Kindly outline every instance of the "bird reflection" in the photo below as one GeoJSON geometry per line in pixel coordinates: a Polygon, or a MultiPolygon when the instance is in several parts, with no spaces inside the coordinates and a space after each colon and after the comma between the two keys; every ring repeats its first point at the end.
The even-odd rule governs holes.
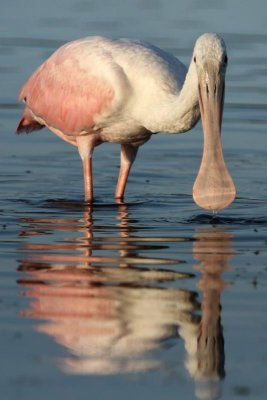
{"type": "Polygon", "coordinates": [[[40,321],[35,327],[36,331],[49,335],[67,350],[67,355],[57,360],[59,367],[68,373],[87,374],[108,374],[141,372],[156,369],[172,370],[178,377],[179,361],[166,361],[161,352],[184,342],[186,353],[185,367],[196,383],[196,397],[200,399],[216,399],[219,395],[219,383],[224,374],[224,341],[220,315],[221,311],[220,300],[221,294],[227,285],[220,276],[229,268],[228,262],[233,254],[231,237],[226,228],[210,228],[197,230],[193,242],[193,256],[199,262],[195,268],[201,274],[197,286],[202,295],[201,302],[198,292],[182,288],[182,279],[194,279],[195,273],[181,272],[180,260],[160,257],[164,249],[174,245],[178,253],[183,237],[146,237],[136,233],[136,221],[130,218],[128,206],[123,203],[117,205],[117,211],[112,226],[100,226],[91,207],[85,207],[82,218],[42,218],[25,218],[22,222],[21,236],[26,239],[18,269],[23,274],[18,282],[23,288],[23,294],[29,298],[28,308],[22,314],[40,321]],[[142,255],[153,254],[153,258],[142,255]]]}

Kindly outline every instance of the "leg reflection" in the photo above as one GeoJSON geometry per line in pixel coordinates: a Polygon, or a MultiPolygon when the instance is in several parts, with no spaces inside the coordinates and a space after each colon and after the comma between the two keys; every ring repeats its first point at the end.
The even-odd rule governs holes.
{"type": "MultiPolygon", "coordinates": [[[[30,299],[28,309],[23,312],[24,316],[42,320],[35,326],[36,330],[50,336],[66,350],[66,356],[57,361],[60,368],[69,373],[100,374],[122,373],[143,371],[162,367],[164,358],[159,357],[159,350],[172,346],[174,341],[180,340],[177,334],[177,318],[191,320],[194,313],[199,307],[195,293],[178,287],[174,284],[168,286],[166,282],[178,282],[182,279],[190,279],[192,274],[176,271],[178,261],[157,257],[151,258],[139,256],[146,250],[158,255],[166,243],[166,238],[152,238],[140,236],[135,237],[134,221],[129,218],[127,204],[120,204],[113,223],[108,226],[101,226],[96,217],[94,221],[91,207],[84,210],[82,218],[28,218],[22,221],[23,228],[21,233],[26,239],[18,269],[25,274],[18,282],[23,288],[23,294],[30,299]],[[171,264],[176,264],[176,268],[167,268],[171,264]]],[[[179,242],[181,238],[173,238],[174,242],[179,242]]]]}

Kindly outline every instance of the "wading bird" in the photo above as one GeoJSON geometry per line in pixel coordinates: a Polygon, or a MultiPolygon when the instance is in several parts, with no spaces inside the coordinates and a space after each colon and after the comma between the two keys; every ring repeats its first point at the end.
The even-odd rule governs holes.
{"type": "Polygon", "coordinates": [[[201,207],[212,210],[219,210],[228,206],[235,198],[235,187],[224,162],[221,141],[221,127],[224,98],[224,85],[227,60],[226,48],[222,39],[215,33],[206,33],[199,37],[195,45],[191,62],[188,70],[176,57],[148,43],[126,39],[112,40],[100,37],[88,37],[68,43],[61,47],[36,70],[20,90],[19,97],[26,105],[17,129],[17,134],[23,131],[30,132],[46,127],[64,140],[78,147],[84,170],[85,201],[91,202],[93,198],[92,155],[95,146],[105,142],[117,143],[121,145],[121,163],[115,197],[119,199],[123,198],[128,176],[140,145],[148,141],[152,134],[160,132],[173,133],[183,133],[194,127],[201,115],[204,134],[204,141],[202,162],[193,189],[194,200],[201,207]]]}

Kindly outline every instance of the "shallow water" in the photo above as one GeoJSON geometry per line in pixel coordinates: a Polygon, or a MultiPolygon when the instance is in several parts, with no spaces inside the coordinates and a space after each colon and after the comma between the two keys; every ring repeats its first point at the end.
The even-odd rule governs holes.
{"type": "Polygon", "coordinates": [[[267,241],[266,131],[267,51],[266,2],[262,0],[233,2],[189,1],[72,1],[34,2],[5,1],[0,16],[0,131],[1,135],[0,180],[0,232],[1,236],[0,305],[1,392],[3,399],[105,399],[112,398],[125,399],[237,399],[242,398],[265,399],[267,395],[266,373],[267,355],[266,345],[267,241]],[[92,208],[82,202],[83,190],[81,165],[76,150],[47,131],[15,137],[14,133],[21,109],[16,100],[17,90],[33,69],[59,45],[70,39],[92,34],[137,37],[151,41],[178,55],[187,64],[195,38],[204,31],[216,31],[222,34],[228,46],[229,61],[223,131],[223,144],[226,160],[238,190],[237,199],[228,209],[214,215],[199,209],[192,201],[191,191],[201,158],[202,135],[200,123],[190,134],[176,136],[156,135],[140,150],[129,181],[125,203],[116,204],[113,199],[119,160],[119,146],[103,145],[96,149],[94,159],[95,203],[92,208]]]}

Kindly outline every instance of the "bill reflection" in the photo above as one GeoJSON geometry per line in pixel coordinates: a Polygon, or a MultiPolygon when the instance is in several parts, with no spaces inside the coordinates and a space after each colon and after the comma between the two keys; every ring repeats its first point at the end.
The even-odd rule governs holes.
{"type": "Polygon", "coordinates": [[[222,278],[222,274],[231,268],[228,263],[234,254],[232,246],[232,235],[228,233],[226,228],[208,228],[196,230],[195,238],[196,240],[193,245],[193,253],[194,257],[199,263],[195,268],[202,274],[197,285],[202,295],[201,308],[201,315],[199,322],[189,334],[181,328],[180,333],[184,338],[187,352],[186,367],[192,377],[194,378],[196,386],[196,399],[214,400],[220,398],[221,392],[221,381],[225,375],[225,355],[223,329],[221,321],[221,294],[228,285],[222,278]]]}

